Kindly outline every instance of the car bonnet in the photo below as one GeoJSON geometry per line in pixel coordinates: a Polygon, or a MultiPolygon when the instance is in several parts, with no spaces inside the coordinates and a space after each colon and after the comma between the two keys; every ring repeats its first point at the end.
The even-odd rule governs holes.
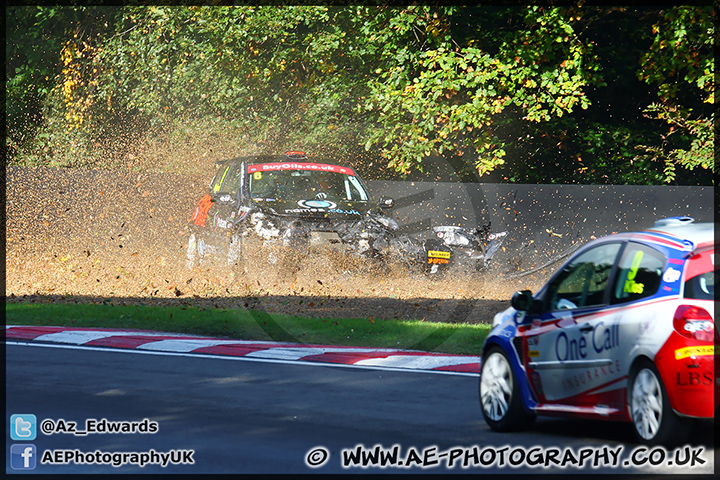
{"type": "Polygon", "coordinates": [[[362,218],[365,213],[372,207],[372,203],[364,202],[339,201],[327,199],[314,199],[282,200],[278,199],[273,201],[263,200],[255,200],[256,204],[262,208],[266,212],[276,216],[315,219],[322,219],[326,218],[340,220],[356,221],[362,218]]]}

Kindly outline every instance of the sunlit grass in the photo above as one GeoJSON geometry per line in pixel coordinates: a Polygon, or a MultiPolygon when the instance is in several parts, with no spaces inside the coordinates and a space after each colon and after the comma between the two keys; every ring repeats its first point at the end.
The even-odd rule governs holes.
{"type": "Polygon", "coordinates": [[[242,309],[208,309],[193,307],[167,307],[105,304],[21,303],[6,303],[6,325],[37,325],[129,329],[207,336],[235,339],[292,342],[310,344],[409,349],[455,354],[479,355],[481,346],[490,329],[489,325],[454,324],[418,321],[387,320],[368,318],[309,318],[242,309]]]}

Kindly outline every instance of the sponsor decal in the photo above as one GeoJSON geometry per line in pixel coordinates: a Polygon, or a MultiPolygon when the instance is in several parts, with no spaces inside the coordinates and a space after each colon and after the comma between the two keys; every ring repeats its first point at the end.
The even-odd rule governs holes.
{"type": "Polygon", "coordinates": [[[669,267],[665,272],[663,276],[663,281],[667,283],[673,283],[677,281],[681,276],[681,272],[671,267],[669,267]]]}
{"type": "Polygon", "coordinates": [[[284,212],[287,213],[315,213],[319,212],[321,213],[325,213],[326,211],[325,209],[309,208],[305,208],[303,209],[285,209],[284,212]]]}
{"type": "Polygon", "coordinates": [[[598,380],[607,377],[608,375],[613,376],[621,373],[621,365],[619,360],[615,360],[614,362],[607,365],[586,369],[585,371],[562,379],[563,387],[567,390],[573,390],[578,387],[592,384],[598,380]]]}
{"type": "Polygon", "coordinates": [[[281,163],[272,163],[248,165],[247,170],[248,174],[258,172],[286,170],[302,170],[325,171],[355,176],[355,172],[351,168],[335,165],[301,162],[285,162],[281,163]]]}
{"type": "Polygon", "coordinates": [[[428,264],[449,264],[449,260],[448,259],[436,258],[429,258],[428,260],[428,264]]]}
{"type": "Polygon", "coordinates": [[[335,209],[337,206],[337,204],[333,202],[325,200],[301,200],[297,202],[300,207],[306,208],[325,209],[323,208],[335,209]]]}
{"type": "Polygon", "coordinates": [[[675,350],[675,359],[678,360],[691,357],[704,356],[710,356],[714,355],[714,345],[710,345],[706,346],[700,346],[686,347],[681,349],[675,350]]]}
{"type": "Polygon", "coordinates": [[[508,324],[508,325],[498,332],[497,335],[501,337],[508,338],[508,339],[513,337],[516,333],[516,329],[514,325],[508,324]]]}
{"type": "Polygon", "coordinates": [[[684,372],[676,372],[676,386],[713,386],[713,375],[710,371],[702,373],[695,371],[688,371],[684,372]]]}
{"type": "Polygon", "coordinates": [[[690,333],[702,332],[706,332],[712,334],[714,327],[714,322],[710,320],[705,320],[703,321],[694,321],[685,323],[683,330],[690,333]]]}
{"type": "Polygon", "coordinates": [[[427,254],[428,256],[428,264],[449,264],[451,255],[451,252],[446,251],[442,251],[428,250],[427,254]]]}
{"type": "Polygon", "coordinates": [[[224,171],[220,179],[214,184],[213,188],[213,192],[218,193],[226,176],[229,171],[230,167],[227,167],[224,171]]]}
{"type": "Polygon", "coordinates": [[[333,213],[337,213],[351,215],[362,215],[358,211],[353,209],[349,210],[340,209],[336,208],[333,208],[328,210],[328,212],[333,213]]]}
{"type": "Polygon", "coordinates": [[[620,345],[619,325],[615,324],[605,327],[604,322],[599,322],[593,330],[592,339],[593,346],[596,352],[599,353],[613,349],[620,345]]]}
{"type": "Polygon", "coordinates": [[[222,218],[216,213],[213,218],[213,225],[214,227],[223,228],[231,228],[232,224],[222,218]]]}
{"type": "Polygon", "coordinates": [[[557,358],[561,363],[571,360],[580,360],[586,358],[591,347],[598,354],[615,349],[620,345],[619,324],[613,324],[605,327],[604,322],[600,322],[595,325],[590,333],[590,343],[584,334],[578,338],[569,338],[566,332],[562,332],[557,336],[555,344],[555,353],[557,358]]]}
{"type": "Polygon", "coordinates": [[[630,271],[627,278],[623,291],[627,293],[636,294],[642,294],[644,290],[644,284],[635,282],[635,280],[639,267],[644,255],[644,251],[638,251],[635,255],[632,262],[630,271]]]}

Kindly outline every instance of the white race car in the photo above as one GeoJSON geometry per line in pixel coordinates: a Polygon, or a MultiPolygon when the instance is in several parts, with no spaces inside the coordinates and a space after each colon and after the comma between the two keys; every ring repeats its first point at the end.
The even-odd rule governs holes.
{"type": "Polygon", "coordinates": [[[639,442],[647,444],[670,445],[682,443],[689,433],[688,419],[714,419],[720,399],[714,348],[718,335],[714,327],[715,241],[713,223],[695,223],[691,217],[675,217],[658,221],[652,228],[638,232],[615,234],[589,242],[575,253],[535,296],[529,291],[516,292],[512,299],[512,307],[496,315],[492,331],[483,346],[479,396],[483,415],[490,427],[497,431],[516,430],[528,425],[537,415],[569,416],[633,422],[639,442]]]}

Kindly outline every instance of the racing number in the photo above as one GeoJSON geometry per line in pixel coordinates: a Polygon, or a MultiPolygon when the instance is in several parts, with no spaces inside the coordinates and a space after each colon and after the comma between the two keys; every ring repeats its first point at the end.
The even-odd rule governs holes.
{"type": "Polygon", "coordinates": [[[637,283],[635,280],[637,273],[644,255],[644,251],[638,250],[635,254],[632,262],[630,271],[627,278],[623,291],[627,293],[642,294],[644,290],[644,283],[637,283]]]}

